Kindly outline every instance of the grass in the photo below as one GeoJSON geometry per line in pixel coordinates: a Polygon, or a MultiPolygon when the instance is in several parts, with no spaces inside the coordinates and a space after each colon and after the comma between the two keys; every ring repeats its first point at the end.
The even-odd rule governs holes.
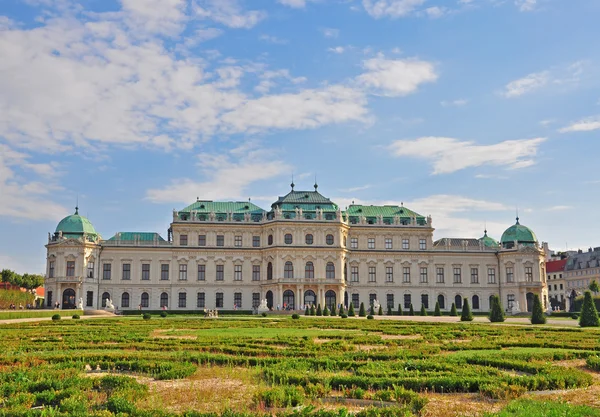
{"type": "Polygon", "coordinates": [[[20,319],[27,318],[42,318],[51,317],[55,314],[59,314],[63,317],[70,317],[75,314],[83,315],[83,310],[37,310],[26,310],[4,311],[0,311],[0,320],[20,319]]]}
{"type": "Polygon", "coordinates": [[[485,414],[485,417],[564,417],[600,417],[600,411],[587,406],[582,406],[572,405],[562,402],[549,402],[537,401],[529,399],[512,401],[507,407],[498,413],[490,414],[485,414]]]}

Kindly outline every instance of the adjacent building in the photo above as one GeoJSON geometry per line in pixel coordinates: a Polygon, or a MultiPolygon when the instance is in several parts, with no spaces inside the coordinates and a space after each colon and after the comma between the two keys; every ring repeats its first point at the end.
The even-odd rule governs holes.
{"type": "Polygon", "coordinates": [[[593,279],[600,284],[600,247],[595,248],[589,248],[587,252],[580,250],[575,254],[569,257],[566,263],[563,274],[565,278],[565,296],[569,302],[567,309],[570,307],[575,298],[583,294],[588,289],[593,279]]]}

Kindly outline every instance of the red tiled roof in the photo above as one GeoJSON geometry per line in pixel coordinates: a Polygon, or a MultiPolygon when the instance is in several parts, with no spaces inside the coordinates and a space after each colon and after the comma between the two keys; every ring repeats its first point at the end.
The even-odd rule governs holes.
{"type": "Polygon", "coordinates": [[[547,273],[550,273],[563,272],[566,264],[567,263],[567,259],[561,259],[563,260],[552,261],[546,262],[546,269],[547,273]]]}

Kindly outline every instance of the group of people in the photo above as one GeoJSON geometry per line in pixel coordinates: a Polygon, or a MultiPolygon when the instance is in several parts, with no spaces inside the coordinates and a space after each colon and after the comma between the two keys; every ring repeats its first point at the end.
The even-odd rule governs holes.
{"type": "Polygon", "coordinates": [[[60,307],[60,302],[55,302],[54,305],[54,309],[59,309],[60,307]]]}
{"type": "MultiPolygon", "coordinates": [[[[22,304],[23,303],[19,303],[18,309],[20,310],[27,309],[33,309],[35,305],[27,303],[25,308],[22,304]]],[[[17,306],[13,303],[12,302],[9,306],[9,310],[16,310],[17,308],[17,306]]]]}

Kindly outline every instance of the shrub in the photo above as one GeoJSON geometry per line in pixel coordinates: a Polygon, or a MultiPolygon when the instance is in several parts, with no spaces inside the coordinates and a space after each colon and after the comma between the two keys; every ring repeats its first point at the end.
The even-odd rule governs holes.
{"type": "Polygon", "coordinates": [[[370,314],[367,316],[368,321],[369,320],[373,320],[374,318],[374,316],[370,314]]]}
{"type": "Polygon", "coordinates": [[[434,313],[434,316],[442,316],[439,302],[436,302],[434,313]]]}
{"type": "MultiPolygon", "coordinates": [[[[331,316],[336,316],[337,314],[336,306],[335,303],[332,306],[331,310],[330,312],[331,316]]],[[[343,305],[341,308],[343,309],[343,305]]]]}
{"type": "Polygon", "coordinates": [[[308,306],[306,306],[305,312],[305,316],[309,316],[310,314],[310,310],[308,306]]]}
{"type": "Polygon", "coordinates": [[[167,313],[166,311],[161,311],[160,316],[160,317],[165,318],[166,318],[168,314],[167,313]]]}
{"type": "Polygon", "coordinates": [[[598,327],[600,324],[597,311],[593,301],[591,291],[586,291],[584,296],[584,300],[581,312],[579,323],[580,327],[598,327]]]}
{"type": "Polygon", "coordinates": [[[491,322],[505,322],[505,317],[504,312],[502,308],[499,296],[493,295],[491,301],[491,306],[490,313],[488,317],[491,322]]]}
{"type": "Polygon", "coordinates": [[[135,411],[135,406],[125,398],[118,396],[111,396],[106,403],[106,406],[108,410],[115,414],[123,413],[130,414],[135,411]]]}
{"type": "Polygon", "coordinates": [[[383,309],[381,305],[380,304],[378,311],[378,315],[381,316],[383,315],[383,309]]]}
{"type": "Polygon", "coordinates": [[[414,309],[412,304],[411,302],[409,310],[409,314],[410,316],[414,316],[415,315],[414,313],[414,309]]]}
{"type": "Polygon", "coordinates": [[[72,319],[80,319],[80,316],[78,314],[74,314],[72,317],[72,319]]]}
{"type": "Polygon", "coordinates": [[[356,315],[355,312],[354,308],[353,303],[350,303],[350,306],[348,312],[348,316],[353,317],[356,315]]]}
{"type": "Polygon", "coordinates": [[[371,315],[375,315],[374,305],[372,304],[371,303],[369,310],[369,314],[371,315]]]}
{"type": "Polygon", "coordinates": [[[359,312],[359,317],[364,317],[366,316],[366,312],[364,304],[364,302],[361,302],[359,312]]]}
{"type": "Polygon", "coordinates": [[[364,399],[366,395],[366,391],[363,389],[358,387],[353,389],[349,392],[349,397],[355,399],[364,399]]]}
{"type": "Polygon", "coordinates": [[[427,316],[427,312],[425,308],[424,304],[421,305],[420,315],[423,316],[427,316]]]}
{"type": "Polygon", "coordinates": [[[573,313],[571,316],[571,318],[576,320],[579,319],[579,314],[577,313],[573,313]]]}
{"type": "MultiPolygon", "coordinates": [[[[545,324],[546,320],[538,294],[534,294],[533,306],[531,319],[531,323],[535,325],[536,324],[545,324]]],[[[597,313],[596,316],[597,318],[597,313]]]]}
{"type": "Polygon", "coordinates": [[[498,400],[503,399],[515,399],[526,393],[528,391],[525,387],[517,385],[509,385],[504,382],[499,384],[484,384],[480,385],[479,389],[482,396],[489,398],[498,400]]]}
{"type": "Polygon", "coordinates": [[[305,395],[302,387],[286,385],[288,386],[282,386],[276,387],[263,391],[257,393],[255,399],[259,402],[263,403],[266,407],[295,407],[303,403],[305,395]]]}
{"type": "Polygon", "coordinates": [[[323,314],[323,313],[320,303],[319,303],[317,308],[316,311],[316,316],[322,316],[323,314]]]}
{"type": "Polygon", "coordinates": [[[402,308],[400,302],[398,305],[397,315],[400,316],[404,315],[403,314],[402,308]]]}
{"type": "Polygon", "coordinates": [[[462,311],[461,316],[461,321],[471,321],[473,320],[473,316],[467,298],[464,298],[462,311]]]}
{"type": "Polygon", "coordinates": [[[348,317],[348,315],[344,314],[342,315],[341,316],[342,319],[347,319],[348,317]]]}
{"type": "Polygon", "coordinates": [[[265,312],[264,312],[260,315],[263,317],[267,317],[267,313],[265,312]]]}
{"type": "Polygon", "coordinates": [[[392,306],[390,305],[388,305],[387,314],[388,315],[390,316],[394,314],[393,313],[392,306]]]}
{"type": "Polygon", "coordinates": [[[296,313],[295,313],[291,315],[292,319],[296,320],[300,319],[300,315],[296,313]]]}
{"type": "Polygon", "coordinates": [[[143,315],[143,319],[145,320],[149,320],[151,319],[151,315],[148,313],[144,313],[143,315]]]}
{"type": "Polygon", "coordinates": [[[330,316],[330,312],[327,306],[326,305],[323,311],[323,316],[330,316]]]}
{"type": "Polygon", "coordinates": [[[310,310],[310,315],[312,316],[316,316],[316,309],[314,304],[312,304],[310,310]]]}
{"type": "Polygon", "coordinates": [[[345,312],[343,304],[342,305],[341,303],[340,308],[338,313],[340,317],[345,314],[347,313],[345,312]]]}
{"type": "Polygon", "coordinates": [[[54,321],[61,320],[61,318],[60,314],[54,314],[51,319],[54,321]]]}
{"type": "Polygon", "coordinates": [[[456,305],[455,303],[452,303],[450,314],[450,316],[451,316],[455,317],[459,315],[458,314],[457,310],[456,305]]]}

